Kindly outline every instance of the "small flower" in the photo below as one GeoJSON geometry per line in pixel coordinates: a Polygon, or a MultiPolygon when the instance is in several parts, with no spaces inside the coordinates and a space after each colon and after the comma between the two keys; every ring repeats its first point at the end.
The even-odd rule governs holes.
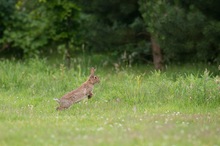
{"type": "Polygon", "coordinates": [[[103,127],[99,127],[97,130],[97,131],[101,131],[105,129],[103,127]]]}

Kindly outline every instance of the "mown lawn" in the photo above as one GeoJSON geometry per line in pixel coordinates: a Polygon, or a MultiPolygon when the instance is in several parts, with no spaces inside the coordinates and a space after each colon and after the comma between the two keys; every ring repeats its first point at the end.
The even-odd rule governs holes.
{"type": "Polygon", "coordinates": [[[37,146],[41,145],[50,146],[61,145],[65,146],[70,145],[112,145],[117,146],[126,145],[130,146],[137,145],[168,146],[172,145],[193,146],[197,145],[202,146],[216,146],[220,145],[220,79],[218,76],[218,66],[214,74],[204,65],[199,69],[192,65],[182,66],[175,66],[168,68],[166,72],[155,72],[149,67],[140,66],[115,68],[98,65],[97,70],[97,74],[102,81],[94,88],[94,97],[90,100],[85,100],[73,106],[69,109],[61,112],[56,111],[57,103],[52,99],[61,97],[62,95],[78,86],[86,80],[89,73],[89,66],[78,65],[68,71],[62,64],[50,64],[45,60],[32,60],[24,62],[0,61],[0,146],[21,146],[26,145],[37,146]]]}

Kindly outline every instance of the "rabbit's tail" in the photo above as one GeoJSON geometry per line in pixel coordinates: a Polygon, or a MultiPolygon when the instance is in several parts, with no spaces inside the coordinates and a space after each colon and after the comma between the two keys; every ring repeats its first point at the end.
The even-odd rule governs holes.
{"type": "Polygon", "coordinates": [[[57,101],[59,104],[60,100],[56,98],[52,99],[56,101],[57,101]]]}

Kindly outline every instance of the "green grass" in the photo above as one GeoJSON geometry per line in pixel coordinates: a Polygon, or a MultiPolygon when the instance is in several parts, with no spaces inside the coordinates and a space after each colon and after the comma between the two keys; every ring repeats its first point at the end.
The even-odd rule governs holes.
{"type": "Polygon", "coordinates": [[[26,145],[37,146],[42,145],[49,146],[62,145],[66,146],[71,145],[112,145],[117,146],[126,145],[130,146],[137,145],[167,146],[174,145],[187,145],[216,146],[220,144],[220,81],[218,74],[218,67],[201,64],[176,66],[168,66],[166,72],[159,72],[153,71],[151,66],[139,66],[129,67],[123,66],[116,68],[111,64],[107,66],[89,61],[75,61],[72,69],[68,70],[62,64],[56,63],[54,64],[45,60],[32,60],[21,62],[2,60],[0,63],[0,146],[21,146],[26,145]],[[90,65],[97,66],[97,75],[100,76],[101,82],[94,88],[94,96],[90,101],[86,100],[74,105],[70,109],[60,112],[54,110],[58,105],[53,99],[59,97],[77,87],[87,79],[90,65]]]}

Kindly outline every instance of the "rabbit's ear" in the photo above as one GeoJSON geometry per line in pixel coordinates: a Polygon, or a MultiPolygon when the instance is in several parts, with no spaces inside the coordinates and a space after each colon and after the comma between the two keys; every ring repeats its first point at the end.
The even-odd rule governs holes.
{"type": "Polygon", "coordinates": [[[90,74],[93,75],[94,75],[95,72],[95,68],[93,66],[90,71],[90,74]]]}

